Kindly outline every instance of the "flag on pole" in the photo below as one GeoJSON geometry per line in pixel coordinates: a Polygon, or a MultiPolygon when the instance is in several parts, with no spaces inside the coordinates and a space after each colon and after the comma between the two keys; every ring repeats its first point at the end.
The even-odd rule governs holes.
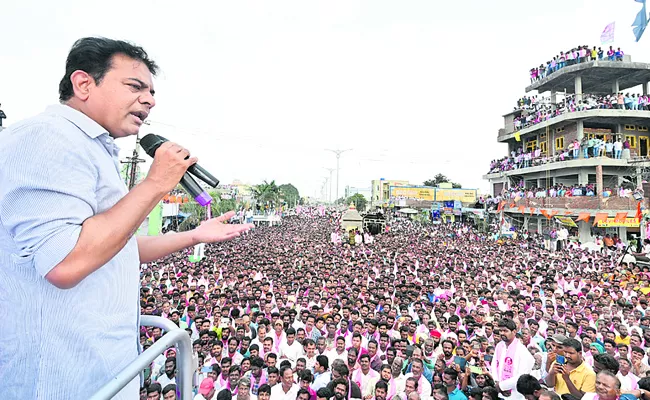
{"type": "Polygon", "coordinates": [[[646,0],[634,0],[643,4],[641,9],[637,15],[632,25],[634,27],[633,32],[635,36],[637,43],[643,34],[646,27],[648,23],[648,20],[646,10],[646,0]]]}
{"type": "Polygon", "coordinates": [[[615,26],[615,22],[611,22],[613,23],[608,24],[603,31],[600,37],[601,44],[613,43],[614,41],[615,26]]]}

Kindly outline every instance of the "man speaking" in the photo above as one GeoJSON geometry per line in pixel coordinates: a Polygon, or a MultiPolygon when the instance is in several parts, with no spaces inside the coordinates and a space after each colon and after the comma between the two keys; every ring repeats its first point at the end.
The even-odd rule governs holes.
{"type": "MultiPolygon", "coordinates": [[[[0,321],[0,376],[2,399],[79,399],[89,397],[136,357],[139,341],[139,266],[195,244],[228,240],[249,229],[252,225],[226,225],[221,222],[231,217],[232,213],[205,222],[193,231],[157,237],[133,237],[136,230],[163,196],[176,186],[189,166],[197,162],[182,146],[167,141],[157,150],[147,177],[129,192],[120,175],[116,139],[137,134],[155,104],[153,78],[158,68],[143,49],[125,42],[99,38],[83,38],[74,43],[66,62],[65,75],[59,85],[60,104],[49,107],[44,113],[11,126],[0,135],[0,321]]],[[[138,382],[136,378],[116,398],[138,398],[138,382]]]]}

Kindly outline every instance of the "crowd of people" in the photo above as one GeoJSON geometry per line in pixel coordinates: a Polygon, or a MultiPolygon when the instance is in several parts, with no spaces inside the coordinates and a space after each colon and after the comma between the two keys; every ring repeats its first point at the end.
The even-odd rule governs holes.
{"type": "Polygon", "coordinates": [[[520,130],[543,122],[564,114],[579,111],[583,111],[595,109],[614,109],[637,110],[646,111],[650,110],[650,96],[632,93],[623,93],[622,92],[605,95],[582,94],[581,100],[575,94],[567,95],[559,103],[552,103],[548,97],[540,98],[536,96],[526,96],[519,99],[514,110],[522,110],[521,115],[514,118],[513,123],[514,130],[520,130]]]}
{"type": "MultiPolygon", "coordinates": [[[[329,210],[325,213],[305,213],[285,218],[282,225],[257,229],[234,241],[206,246],[204,260],[191,264],[183,252],[141,267],[142,313],[167,317],[191,336],[197,368],[194,374],[195,399],[323,400],[328,399],[437,400],[556,399],[568,395],[586,399],[615,400],[621,395],[642,398],[648,388],[650,322],[648,313],[649,268],[617,262],[623,247],[593,253],[571,242],[555,251],[545,250],[543,234],[520,234],[517,239],[493,241],[491,233],[481,233],[465,224],[426,225],[406,220],[387,219],[391,229],[358,246],[331,241],[331,233],[339,230],[341,213],[329,210]]],[[[146,370],[141,399],[175,399],[176,368],[175,349],[171,348],[146,370]]],[[[145,349],[162,336],[159,328],[141,328],[141,343],[145,349]]]]}
{"type": "MultiPolygon", "coordinates": [[[[501,200],[509,199],[507,200],[523,199],[540,198],[577,197],[581,196],[592,197],[597,196],[596,184],[583,184],[567,185],[559,183],[548,188],[532,187],[527,188],[521,187],[513,187],[508,189],[504,189],[500,195],[495,197],[501,200]]],[[[623,198],[629,197],[637,193],[643,195],[642,189],[638,188],[634,189],[624,186],[614,187],[616,188],[606,187],[603,188],[602,197],[606,198],[615,196],[623,198]]]]}
{"type": "Polygon", "coordinates": [[[582,45],[584,46],[578,46],[567,51],[561,51],[544,65],[543,63],[538,67],[531,68],[530,73],[530,77],[531,83],[536,82],[567,66],[578,64],[585,62],[598,60],[623,61],[624,52],[619,48],[615,49],[611,45],[606,52],[601,47],[582,45]]]}
{"type": "Polygon", "coordinates": [[[492,160],[490,164],[489,173],[496,173],[538,166],[560,161],[566,161],[579,158],[606,157],[617,159],[622,159],[625,151],[629,152],[632,147],[628,138],[622,139],[617,136],[615,140],[608,135],[602,135],[602,138],[592,135],[590,137],[584,136],[581,141],[575,139],[562,149],[558,149],[552,154],[548,155],[542,152],[541,148],[537,146],[533,149],[524,150],[523,146],[515,150],[511,151],[510,155],[499,159],[492,160]]]}

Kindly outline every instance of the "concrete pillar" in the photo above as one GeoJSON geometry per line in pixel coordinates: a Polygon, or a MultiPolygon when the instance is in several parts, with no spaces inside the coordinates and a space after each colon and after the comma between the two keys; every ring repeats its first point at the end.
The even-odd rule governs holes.
{"type": "Polygon", "coordinates": [[[648,95],[648,82],[644,82],[642,86],[643,94],[644,95],[648,95]]]}
{"type": "Polygon", "coordinates": [[[604,188],[603,185],[603,172],[602,165],[597,165],[596,168],[596,186],[597,196],[598,198],[602,198],[602,193],[604,188]]]}
{"type": "Polygon", "coordinates": [[[588,184],[588,171],[585,169],[587,168],[582,168],[578,174],[578,184],[580,185],[584,185],[588,184]]]}
{"type": "Polygon", "coordinates": [[[592,240],[591,231],[591,224],[584,221],[580,221],[578,224],[578,237],[580,242],[583,243],[589,242],[592,240]]]}
{"type": "Polygon", "coordinates": [[[542,223],[542,219],[541,218],[537,218],[537,227],[538,233],[541,233],[543,229],[542,223]]]}
{"type": "Polygon", "coordinates": [[[637,167],[635,170],[635,185],[637,188],[641,188],[642,186],[643,179],[642,178],[642,172],[641,168],[637,167]]]}
{"type": "Polygon", "coordinates": [[[612,93],[618,93],[619,91],[619,80],[617,79],[613,82],[612,87],[612,93]]]}
{"type": "Polygon", "coordinates": [[[550,94],[551,102],[551,103],[556,104],[557,102],[557,94],[555,90],[551,90],[551,96],[550,94]]]}
{"type": "Polygon", "coordinates": [[[627,242],[627,227],[619,227],[618,230],[618,234],[619,238],[625,242],[627,242]]]}
{"type": "Polygon", "coordinates": [[[583,120],[579,120],[576,122],[577,140],[580,141],[583,139],[584,135],[584,124],[583,120]]]}
{"type": "Polygon", "coordinates": [[[582,82],[581,75],[576,75],[575,80],[575,87],[576,101],[581,101],[582,99],[582,82]]]}

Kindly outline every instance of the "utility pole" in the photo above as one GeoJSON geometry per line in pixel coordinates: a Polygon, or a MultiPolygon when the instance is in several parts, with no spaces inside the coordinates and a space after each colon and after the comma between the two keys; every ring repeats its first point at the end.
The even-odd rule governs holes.
{"type": "Polygon", "coordinates": [[[337,150],[325,149],[328,151],[333,152],[336,156],[337,161],[336,172],[336,196],[335,200],[336,202],[339,198],[338,196],[339,184],[340,161],[340,156],[345,152],[353,150],[351,149],[346,149],[342,150],[336,149],[337,150]]]}
{"type": "Polygon", "coordinates": [[[331,204],[332,202],[332,183],[333,179],[332,178],[332,174],[335,169],[333,168],[323,168],[326,169],[328,172],[329,170],[329,195],[328,199],[331,204]]]}
{"type": "Polygon", "coordinates": [[[123,161],[121,163],[130,165],[128,167],[129,174],[128,179],[128,187],[130,191],[135,185],[137,176],[137,168],[138,170],[137,164],[141,163],[146,161],[143,159],[139,158],[139,146],[140,138],[139,140],[139,133],[136,137],[136,145],[133,151],[132,157],[128,157],[123,161]]]}

